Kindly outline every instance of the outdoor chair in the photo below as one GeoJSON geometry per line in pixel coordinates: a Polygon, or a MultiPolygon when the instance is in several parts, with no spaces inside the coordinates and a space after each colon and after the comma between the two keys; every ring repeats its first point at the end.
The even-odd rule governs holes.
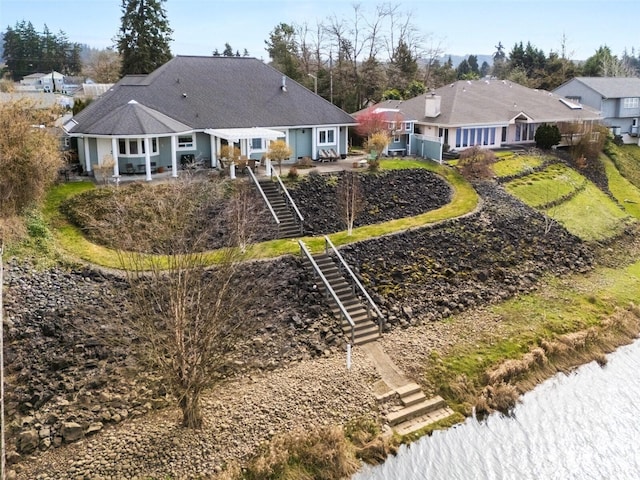
{"type": "Polygon", "coordinates": [[[125,172],[128,174],[133,174],[135,173],[135,169],[133,164],[131,163],[127,163],[125,168],[125,172]]]}
{"type": "Polygon", "coordinates": [[[319,161],[323,162],[330,161],[329,155],[328,154],[324,149],[320,149],[319,152],[319,161]]]}

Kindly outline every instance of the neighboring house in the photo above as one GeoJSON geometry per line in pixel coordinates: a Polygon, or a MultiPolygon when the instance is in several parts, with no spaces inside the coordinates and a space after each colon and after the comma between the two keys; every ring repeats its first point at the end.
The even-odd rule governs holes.
{"type": "Polygon", "coordinates": [[[603,117],[603,123],[610,127],[613,133],[621,136],[625,143],[640,143],[639,131],[640,123],[640,78],[634,77],[576,77],[557,88],[553,92],[570,100],[593,108],[600,111],[603,117]]]}
{"type": "Polygon", "coordinates": [[[460,150],[476,145],[486,148],[499,148],[508,145],[533,143],[536,130],[542,124],[557,124],[565,122],[599,122],[601,117],[598,111],[569,101],[560,96],[541,90],[531,89],[508,81],[496,80],[479,80],[471,81],[461,80],[428,93],[406,100],[387,100],[352,115],[356,117],[366,111],[383,112],[391,118],[401,114],[402,122],[390,120],[394,124],[389,125],[392,141],[388,147],[388,153],[400,152],[441,161],[443,149],[460,150]]]}
{"type": "Polygon", "coordinates": [[[48,93],[56,91],[59,92],[63,90],[64,84],[64,75],[54,71],[49,73],[34,73],[26,76],[20,81],[20,85],[29,89],[41,90],[48,93]]]}
{"type": "Polygon", "coordinates": [[[145,173],[147,180],[151,180],[153,172],[159,167],[168,168],[175,177],[182,159],[199,159],[208,166],[219,167],[219,154],[223,144],[235,144],[247,158],[260,159],[267,153],[270,140],[283,138],[292,150],[291,160],[304,157],[319,158],[320,149],[334,149],[337,153],[346,155],[348,146],[348,127],[357,124],[352,117],[326,100],[257,59],[245,57],[217,57],[177,56],[150,74],[126,76],[74,117],[65,127],[69,134],[78,138],[79,157],[88,172],[106,160],[115,159],[114,175],[131,172],[145,173]]]}

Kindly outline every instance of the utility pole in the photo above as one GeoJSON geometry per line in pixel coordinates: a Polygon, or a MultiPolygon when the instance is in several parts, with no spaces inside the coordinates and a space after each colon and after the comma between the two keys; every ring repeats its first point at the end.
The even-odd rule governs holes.
{"type": "Polygon", "coordinates": [[[317,88],[317,76],[313,75],[309,73],[308,72],[308,76],[309,76],[314,79],[314,92],[317,96],[318,91],[317,88]]]}
{"type": "Polygon", "coordinates": [[[333,65],[332,58],[332,51],[330,51],[329,65],[330,81],[330,103],[333,103],[333,73],[332,69],[333,65]]]}

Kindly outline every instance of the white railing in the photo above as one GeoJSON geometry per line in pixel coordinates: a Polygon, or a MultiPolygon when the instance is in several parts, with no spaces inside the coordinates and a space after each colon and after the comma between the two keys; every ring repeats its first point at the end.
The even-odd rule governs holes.
{"type": "Polygon", "coordinates": [[[288,203],[294,210],[298,219],[300,226],[300,232],[302,235],[303,231],[304,219],[288,190],[285,186],[280,177],[272,168],[272,174],[277,180],[280,188],[284,193],[288,203]]]}
{"type": "Polygon", "coordinates": [[[300,240],[298,242],[302,252],[307,258],[311,264],[316,274],[320,277],[326,288],[326,290],[331,296],[339,308],[341,313],[350,325],[351,335],[351,344],[354,345],[355,328],[355,324],[349,313],[347,311],[344,306],[317,264],[308,250],[305,244],[300,240]]]}
{"type": "Polygon", "coordinates": [[[328,236],[324,236],[325,240],[325,250],[328,255],[329,253],[329,248],[334,253],[341,263],[344,268],[351,278],[354,284],[360,291],[368,303],[367,310],[369,318],[371,318],[371,314],[369,306],[375,311],[378,318],[378,326],[379,332],[381,335],[384,324],[384,318],[380,310],[356,276],[352,270],[348,265],[342,256],[331,241],[328,236]]]}
{"type": "Polygon", "coordinates": [[[250,176],[254,182],[263,199],[265,203],[269,209],[279,229],[280,224],[280,220],[278,218],[276,213],[273,209],[265,194],[260,185],[256,177],[251,168],[246,168],[250,176]]]}

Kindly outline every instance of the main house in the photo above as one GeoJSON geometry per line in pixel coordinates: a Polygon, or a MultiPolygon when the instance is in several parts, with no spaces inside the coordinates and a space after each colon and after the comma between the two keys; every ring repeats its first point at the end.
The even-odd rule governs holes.
{"type": "Polygon", "coordinates": [[[487,79],[470,81],[461,80],[428,93],[406,100],[387,100],[352,114],[357,118],[365,112],[379,113],[387,119],[391,140],[387,148],[387,153],[402,153],[441,160],[443,149],[458,150],[477,145],[486,148],[499,148],[507,145],[532,144],[537,127],[543,124],[559,124],[565,122],[599,122],[602,118],[597,110],[572,102],[558,95],[542,90],[531,89],[509,81],[487,79]]]}
{"type": "Polygon", "coordinates": [[[634,77],[575,77],[553,91],[574,102],[599,110],[604,118],[603,123],[609,126],[614,134],[620,135],[625,143],[640,143],[638,134],[640,125],[640,78],[634,77]]]}
{"type": "Polygon", "coordinates": [[[78,138],[78,152],[80,160],[88,173],[98,165],[113,162],[113,175],[124,173],[144,173],[148,181],[159,168],[167,169],[176,177],[182,161],[195,159],[210,167],[219,167],[221,147],[225,144],[237,146],[247,158],[260,159],[267,153],[270,140],[284,139],[292,151],[291,161],[304,157],[318,159],[322,150],[334,150],[337,154],[346,155],[348,146],[348,128],[356,124],[354,118],[321,97],[257,59],[244,57],[219,57],[177,56],[150,74],[126,76],[100,97],[71,119],[65,126],[68,134],[78,138]]]}

